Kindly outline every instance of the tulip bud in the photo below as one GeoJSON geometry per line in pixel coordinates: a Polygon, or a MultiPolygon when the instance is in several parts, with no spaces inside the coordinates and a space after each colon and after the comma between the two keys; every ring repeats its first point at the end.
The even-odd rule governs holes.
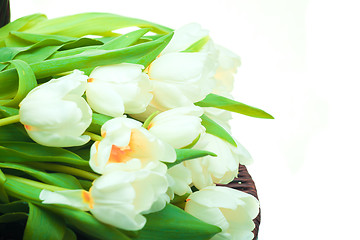
{"type": "Polygon", "coordinates": [[[169,144],[175,148],[181,148],[186,146],[190,144],[201,134],[205,132],[205,128],[201,124],[201,120],[200,116],[203,114],[203,110],[199,107],[193,106],[191,107],[185,107],[175,108],[161,113],[156,116],[150,123],[148,127],[149,132],[165,142],[169,144]]]}
{"type": "Polygon", "coordinates": [[[211,240],[222,240],[226,239],[247,240],[253,239],[254,236],[252,231],[255,227],[253,220],[259,213],[259,204],[257,199],[251,195],[231,188],[215,186],[210,186],[193,193],[188,198],[185,207],[185,211],[203,221],[220,227],[222,231],[214,236],[211,240]]]}
{"type": "Polygon", "coordinates": [[[98,173],[103,173],[115,167],[120,168],[125,171],[131,171],[135,169],[140,169],[146,167],[149,163],[161,161],[168,162],[174,162],[176,159],[176,154],[174,149],[168,144],[162,141],[142,127],[142,123],[135,120],[124,117],[118,117],[108,121],[102,126],[101,131],[104,138],[102,141],[96,141],[92,146],[90,150],[90,165],[93,170],[98,173]]]}
{"type": "Polygon", "coordinates": [[[237,176],[239,163],[244,164],[248,164],[252,162],[252,159],[247,150],[238,143],[236,147],[225,141],[213,135],[204,133],[193,148],[197,149],[210,151],[218,155],[216,156],[218,157],[208,156],[191,160],[185,161],[184,164],[191,172],[194,186],[199,189],[216,184],[226,184],[233,180],[237,176]]]}
{"type": "Polygon", "coordinates": [[[81,97],[85,90],[87,77],[80,71],[74,69],[74,72],[66,76],[54,79],[39,86],[30,91],[20,104],[19,115],[20,113],[20,122],[24,125],[27,132],[32,139],[41,145],[57,147],[66,147],[83,145],[90,140],[89,136],[82,135],[92,121],[92,112],[85,100],[81,97]]]}
{"type": "Polygon", "coordinates": [[[121,64],[102,66],[98,67],[93,70],[88,80],[88,86],[86,92],[87,101],[88,101],[91,108],[100,113],[110,116],[117,117],[121,116],[125,113],[134,114],[144,112],[152,98],[150,81],[147,75],[142,72],[143,66],[136,64],[123,63],[121,64]]]}

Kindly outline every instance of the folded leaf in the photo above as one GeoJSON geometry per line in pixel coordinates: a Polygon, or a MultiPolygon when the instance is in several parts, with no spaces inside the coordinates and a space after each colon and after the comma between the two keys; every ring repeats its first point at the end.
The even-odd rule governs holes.
{"type": "Polygon", "coordinates": [[[21,212],[15,212],[11,213],[7,213],[2,215],[0,215],[0,224],[7,223],[16,222],[22,220],[24,220],[28,218],[28,214],[21,212]]]}
{"type": "Polygon", "coordinates": [[[3,105],[10,107],[17,107],[19,104],[31,90],[37,86],[36,78],[35,77],[34,73],[30,67],[27,63],[21,60],[13,60],[9,62],[14,65],[17,71],[19,80],[17,92],[15,96],[12,100],[5,104],[3,105]]]}
{"type": "Polygon", "coordinates": [[[225,97],[214,94],[210,93],[212,94],[207,95],[205,99],[194,104],[201,107],[213,107],[226,110],[229,111],[238,113],[249,116],[258,118],[273,119],[274,117],[262,110],[236,101],[225,97]]]}

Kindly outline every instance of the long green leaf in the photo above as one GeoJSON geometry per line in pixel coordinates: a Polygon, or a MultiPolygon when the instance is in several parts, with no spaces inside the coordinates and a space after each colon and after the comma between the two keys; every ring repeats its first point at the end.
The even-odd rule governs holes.
{"type": "Polygon", "coordinates": [[[7,223],[16,222],[20,220],[23,220],[28,218],[28,214],[21,212],[15,212],[11,213],[7,213],[2,215],[0,215],[0,224],[7,223]]]}
{"type": "Polygon", "coordinates": [[[206,223],[196,218],[177,207],[170,204],[168,204],[162,211],[153,213],[146,215],[147,222],[144,228],[139,232],[139,236],[134,239],[143,240],[177,240],[175,239],[182,240],[186,239],[197,240],[207,240],[222,230],[219,227],[212,225],[206,223]]]}
{"type": "Polygon", "coordinates": [[[116,228],[106,224],[100,222],[88,213],[78,210],[50,205],[41,205],[41,207],[50,211],[62,217],[66,220],[67,224],[74,228],[91,237],[100,239],[105,240],[131,240],[126,235],[116,228]]]}
{"type": "Polygon", "coordinates": [[[270,119],[274,119],[274,117],[262,110],[236,101],[225,97],[210,93],[206,98],[199,102],[195,103],[195,105],[202,107],[213,107],[226,110],[229,111],[234,112],[253,117],[260,118],[270,119]]]}
{"type": "Polygon", "coordinates": [[[29,203],[29,216],[24,233],[23,240],[47,240],[51,239],[56,240],[62,240],[65,234],[66,228],[64,221],[60,218],[54,214],[31,203],[29,203]]]}
{"type": "Polygon", "coordinates": [[[218,156],[214,153],[209,151],[194,149],[175,149],[177,157],[175,162],[171,163],[166,163],[169,169],[170,168],[184,161],[197,158],[207,156],[207,155],[214,156],[218,156]]]}
{"type": "Polygon", "coordinates": [[[204,114],[201,117],[202,121],[202,125],[206,128],[206,132],[213,135],[218,137],[226,141],[235,146],[237,146],[236,142],[235,141],[229,133],[222,127],[214,121],[208,117],[204,114]]]}
{"type": "Polygon", "coordinates": [[[34,177],[43,182],[48,184],[70,189],[81,189],[82,187],[79,181],[74,177],[70,175],[62,173],[48,173],[23,164],[9,163],[0,163],[0,168],[7,168],[14,169],[25,172],[26,173],[34,177]]]}
{"type": "Polygon", "coordinates": [[[37,82],[34,73],[30,67],[27,63],[21,60],[13,60],[9,62],[14,65],[17,71],[19,80],[18,84],[18,88],[17,92],[15,96],[12,100],[5,104],[4,105],[9,107],[13,107],[17,106],[30,91],[37,86],[37,82]]]}
{"type": "MultiPolygon", "coordinates": [[[[165,37],[154,41],[116,50],[95,50],[87,51],[77,55],[43,61],[44,62],[30,64],[30,66],[33,70],[37,79],[48,77],[61,73],[71,71],[75,68],[79,69],[84,68],[96,67],[97,66],[115,64],[124,62],[135,63],[144,56],[151,55],[156,51],[162,50],[169,42],[173,34],[170,34],[165,37]]],[[[11,69],[0,72],[0,96],[9,92],[8,88],[12,89],[17,86],[17,75],[15,69],[11,69]]]]}
{"type": "Polygon", "coordinates": [[[5,162],[57,162],[66,163],[72,165],[79,166],[88,167],[88,161],[83,160],[82,158],[75,154],[62,148],[50,147],[43,146],[35,143],[17,142],[0,142],[0,161],[5,162]]]}
{"type": "Polygon", "coordinates": [[[142,29],[141,29],[125,34],[115,38],[110,41],[99,47],[98,48],[98,49],[109,50],[118,49],[122,48],[127,47],[133,44],[145,34],[151,30],[152,29],[146,28],[142,29]]]}
{"type": "Polygon", "coordinates": [[[84,36],[89,35],[112,36],[111,31],[117,30],[117,29],[135,26],[142,28],[151,28],[153,32],[163,34],[170,33],[172,29],[150,22],[144,20],[126,17],[114,14],[108,13],[95,13],[84,13],[62,17],[44,21],[25,31],[25,32],[41,34],[51,34],[75,37],[80,37],[84,36]]]}
{"type": "Polygon", "coordinates": [[[12,31],[10,34],[29,42],[35,43],[50,39],[59,41],[63,42],[74,41],[78,39],[79,38],[65,36],[57,35],[36,34],[22,32],[12,31]]]}
{"type": "Polygon", "coordinates": [[[2,141],[6,141],[25,142],[33,142],[24,129],[23,125],[19,123],[15,124],[14,124],[3,126],[0,127],[0,142],[2,141]]]}

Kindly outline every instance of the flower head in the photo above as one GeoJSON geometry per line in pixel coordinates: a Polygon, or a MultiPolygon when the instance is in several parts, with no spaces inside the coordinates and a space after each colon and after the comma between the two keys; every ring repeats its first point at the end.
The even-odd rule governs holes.
{"type": "Polygon", "coordinates": [[[143,168],[151,162],[156,162],[160,161],[169,162],[174,162],[176,159],[176,154],[173,148],[150,133],[146,129],[142,127],[142,123],[135,120],[124,117],[119,117],[108,121],[103,125],[101,129],[104,140],[96,142],[92,145],[90,155],[90,167],[96,172],[103,173],[116,165],[124,170],[130,170],[143,168]]]}
{"type": "Polygon", "coordinates": [[[81,71],[75,70],[71,74],[52,80],[37,87],[30,91],[20,104],[20,122],[24,125],[27,132],[33,140],[42,145],[60,147],[66,147],[83,145],[90,140],[89,136],[82,135],[92,121],[92,112],[85,100],[81,97],[85,90],[87,77],[81,71]]]}

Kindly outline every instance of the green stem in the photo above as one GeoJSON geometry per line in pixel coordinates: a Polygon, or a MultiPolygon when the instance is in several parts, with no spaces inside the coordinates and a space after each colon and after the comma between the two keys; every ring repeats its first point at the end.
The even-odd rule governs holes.
{"type": "Polygon", "coordinates": [[[20,115],[16,115],[12,116],[0,119],[0,126],[3,126],[8,125],[14,123],[16,123],[20,121],[20,115]]]}
{"type": "Polygon", "coordinates": [[[99,176],[98,174],[92,173],[79,169],[67,166],[57,164],[47,163],[31,163],[31,166],[39,167],[47,170],[59,172],[66,173],[76,176],[91,180],[94,180],[98,178],[99,176]]]}
{"type": "Polygon", "coordinates": [[[36,188],[42,189],[46,189],[52,191],[59,191],[70,190],[68,189],[52,185],[46,184],[32,180],[16,176],[5,174],[6,178],[9,179],[22,183],[32,186],[36,188]]]}
{"type": "Polygon", "coordinates": [[[84,132],[84,135],[87,135],[91,137],[91,140],[95,141],[99,141],[103,140],[103,137],[100,136],[96,134],[89,132],[84,132]]]}

